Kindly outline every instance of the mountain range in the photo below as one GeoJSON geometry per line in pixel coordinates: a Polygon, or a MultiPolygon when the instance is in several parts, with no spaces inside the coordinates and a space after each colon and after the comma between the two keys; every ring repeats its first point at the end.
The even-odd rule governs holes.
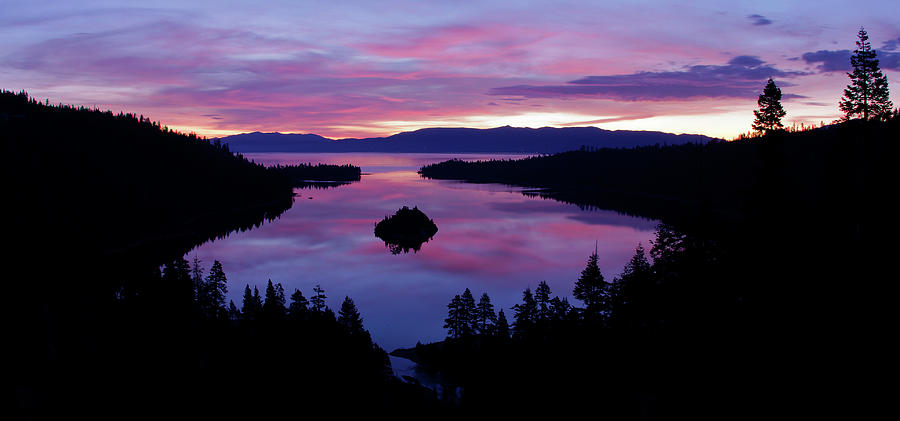
{"type": "Polygon", "coordinates": [[[395,134],[388,137],[331,139],[314,134],[290,134],[253,132],[219,138],[231,151],[240,152],[371,152],[394,153],[554,153],[579,149],[583,146],[594,148],[623,148],[659,144],[705,143],[717,139],[701,135],[687,134],[675,134],[651,131],[606,130],[593,127],[551,128],[524,128],[506,126],[488,129],[460,128],[429,128],[395,134]]]}

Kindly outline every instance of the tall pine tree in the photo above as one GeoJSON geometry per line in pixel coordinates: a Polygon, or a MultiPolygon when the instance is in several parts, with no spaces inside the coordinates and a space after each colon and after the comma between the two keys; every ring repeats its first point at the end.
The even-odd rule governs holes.
{"type": "Polygon", "coordinates": [[[752,129],[757,132],[766,133],[784,128],[781,120],[786,114],[780,102],[782,95],[781,91],[776,85],[774,81],[770,78],[767,83],[758,99],[758,110],[754,110],[755,119],[752,125],[752,129]]]}
{"type": "Polygon", "coordinates": [[[548,320],[550,312],[549,309],[551,291],[546,281],[541,281],[535,291],[534,295],[537,306],[537,319],[542,320],[548,320]]]}
{"type": "Polygon", "coordinates": [[[199,257],[195,255],[192,260],[191,271],[191,281],[193,286],[194,308],[195,313],[204,318],[208,317],[210,305],[209,295],[208,294],[208,288],[203,278],[203,269],[199,257]]]}
{"type": "Polygon", "coordinates": [[[857,48],[851,58],[852,72],[848,73],[851,81],[845,90],[839,106],[845,114],[844,119],[848,120],[856,116],[866,120],[891,118],[893,105],[889,98],[888,80],[879,67],[879,61],[876,57],[876,51],[872,49],[867,33],[862,27],[858,33],[857,48]]]}
{"type": "Polygon", "coordinates": [[[444,328],[448,330],[448,338],[457,339],[463,336],[463,332],[465,331],[463,318],[461,314],[462,302],[460,295],[457,293],[448,305],[448,315],[445,321],[444,328]]]}
{"type": "Polygon", "coordinates": [[[313,289],[314,295],[310,299],[311,309],[316,312],[319,313],[323,312],[326,308],[326,303],[325,299],[327,298],[321,286],[317,284],[313,289]]]}
{"type": "Polygon", "coordinates": [[[243,315],[243,320],[255,320],[259,318],[262,312],[262,300],[256,287],[254,287],[252,292],[252,294],[248,283],[245,287],[243,296],[242,307],[241,311],[243,315]]]}
{"type": "Polygon", "coordinates": [[[598,255],[596,251],[589,258],[588,262],[580,277],[576,282],[573,292],[573,296],[585,303],[585,314],[588,319],[592,321],[599,321],[603,314],[607,309],[608,285],[605,281],[598,267],[598,255]]]}
{"type": "Polygon", "coordinates": [[[295,289],[295,290],[290,297],[291,301],[288,310],[289,317],[293,320],[303,320],[307,315],[309,310],[308,307],[309,303],[302,293],[299,289],[295,289]]]}
{"type": "Polygon", "coordinates": [[[522,337],[526,336],[532,329],[536,321],[537,315],[537,306],[534,297],[530,288],[526,288],[523,293],[523,303],[513,306],[514,314],[514,331],[517,336],[522,337]]]}
{"type": "Polygon", "coordinates": [[[353,301],[349,296],[345,296],[345,299],[342,304],[338,314],[338,323],[342,325],[347,331],[354,335],[356,335],[364,333],[363,321],[353,301]]]}
{"type": "Polygon", "coordinates": [[[466,288],[461,297],[460,315],[462,322],[462,336],[470,336],[474,334],[477,328],[476,317],[476,304],[473,296],[469,288],[466,288]]]}
{"type": "Polygon", "coordinates": [[[223,269],[222,265],[218,260],[214,260],[206,280],[205,285],[206,295],[208,303],[207,312],[207,317],[211,319],[224,319],[228,318],[228,311],[225,306],[225,299],[227,292],[227,279],[223,269]]]}
{"type": "Polygon", "coordinates": [[[647,258],[643,245],[638,244],[633,257],[625,266],[620,277],[615,280],[611,289],[611,322],[614,326],[623,327],[647,326],[646,320],[649,316],[654,297],[657,293],[657,284],[654,278],[652,265],[647,258]]]}
{"type": "Polygon", "coordinates": [[[265,293],[265,301],[262,307],[262,312],[264,317],[269,320],[280,320],[284,318],[285,314],[285,303],[283,291],[283,288],[280,283],[276,286],[270,279],[268,282],[265,293]]]}
{"type": "Polygon", "coordinates": [[[494,311],[494,307],[487,293],[483,293],[476,307],[477,330],[480,335],[491,335],[497,322],[497,316],[494,311]]]}
{"type": "Polygon", "coordinates": [[[502,339],[509,339],[510,335],[510,331],[508,321],[502,308],[501,308],[498,314],[498,318],[496,327],[495,332],[496,336],[502,339]]]}

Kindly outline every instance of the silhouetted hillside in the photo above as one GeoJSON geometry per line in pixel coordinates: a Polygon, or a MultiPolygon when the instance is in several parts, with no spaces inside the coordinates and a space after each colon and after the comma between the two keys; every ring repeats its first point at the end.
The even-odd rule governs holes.
{"type": "Polygon", "coordinates": [[[793,133],[782,133],[732,142],[571,152],[519,160],[476,162],[448,161],[424,167],[420,171],[424,177],[507,184],[543,188],[525,193],[590,207],[617,210],[667,221],[704,241],[715,241],[725,263],[721,270],[721,284],[746,306],[753,306],[753,325],[771,327],[843,325],[854,322],[872,323],[883,319],[870,313],[883,311],[886,307],[876,304],[884,295],[882,284],[869,282],[885,270],[892,245],[878,246],[893,218],[889,199],[899,180],[894,169],[900,135],[900,120],[896,119],[883,123],[853,121],[828,127],[793,133]],[[853,311],[838,313],[831,307],[852,306],[853,311]]]}
{"type": "Polygon", "coordinates": [[[181,255],[192,247],[235,229],[245,229],[276,216],[292,205],[292,187],[286,177],[231,152],[226,145],[173,131],[142,116],[68,106],[50,106],[28,98],[25,93],[4,92],[0,93],[0,131],[3,135],[4,177],[9,188],[4,194],[23,238],[30,239],[52,236],[52,241],[39,240],[44,248],[50,247],[108,256],[157,253],[156,247],[167,248],[166,256],[156,256],[157,264],[173,255],[181,255]]]}
{"type": "Polygon", "coordinates": [[[524,286],[523,301],[513,307],[512,335],[471,328],[468,335],[456,333],[455,319],[473,320],[460,315],[459,295],[448,305],[447,340],[394,352],[416,361],[450,387],[462,387],[461,407],[474,414],[498,410],[532,415],[580,405],[614,419],[752,418],[786,409],[805,415],[824,402],[856,412],[856,400],[880,395],[867,389],[856,394],[832,388],[833,382],[852,381],[843,369],[822,369],[831,362],[853,365],[852,373],[878,370],[888,354],[880,336],[892,328],[893,293],[885,277],[891,273],[895,254],[892,197],[899,177],[894,170],[900,136],[900,118],[883,123],[855,121],[803,132],[780,132],[736,142],[568,152],[546,157],[478,162],[448,161],[424,167],[420,173],[426,177],[541,187],[528,192],[545,198],[658,218],[675,225],[661,224],[646,254],[641,247],[619,273],[600,273],[593,255],[571,292],[586,305],[572,309],[524,286]]]}
{"type": "Polygon", "coordinates": [[[610,131],[592,127],[555,128],[547,127],[535,129],[504,126],[490,129],[454,128],[431,128],[399,133],[388,137],[332,140],[310,134],[252,133],[230,136],[220,139],[235,151],[248,152],[373,152],[444,153],[553,153],[578,149],[583,146],[595,148],[606,147],[629,147],[660,144],[704,143],[715,139],[700,135],[676,135],[667,133],[647,131],[610,131]]]}

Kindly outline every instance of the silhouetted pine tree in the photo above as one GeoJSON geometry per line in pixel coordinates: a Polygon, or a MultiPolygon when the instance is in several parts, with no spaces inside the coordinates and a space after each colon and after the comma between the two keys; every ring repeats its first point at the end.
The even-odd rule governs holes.
{"type": "Polygon", "coordinates": [[[314,289],[313,288],[314,294],[310,299],[310,304],[312,310],[318,313],[323,312],[327,307],[325,301],[327,297],[324,292],[324,291],[318,283],[314,289]]]}
{"type": "Polygon", "coordinates": [[[497,322],[497,316],[495,313],[493,305],[487,293],[483,293],[476,307],[477,330],[480,335],[492,335],[494,329],[497,322]]]}
{"type": "Polygon", "coordinates": [[[363,322],[353,300],[349,296],[345,296],[345,300],[343,302],[339,311],[337,320],[346,330],[352,334],[360,334],[364,332],[363,322]]]}
{"type": "Polygon", "coordinates": [[[782,96],[782,92],[776,85],[774,81],[770,78],[767,83],[758,99],[758,110],[754,110],[755,119],[752,125],[753,130],[759,132],[767,133],[774,130],[778,130],[783,128],[781,120],[786,114],[780,102],[782,96]]]}
{"type": "Polygon", "coordinates": [[[460,316],[463,323],[461,327],[463,336],[470,336],[474,334],[477,328],[476,311],[476,303],[470,289],[466,288],[462,295],[461,294],[460,316]]]}
{"type": "Polygon", "coordinates": [[[459,294],[456,294],[448,305],[448,314],[443,327],[448,330],[448,338],[457,339],[463,336],[465,322],[462,316],[462,300],[459,294]]]}
{"type": "Polygon", "coordinates": [[[285,306],[283,288],[280,289],[281,293],[279,294],[279,288],[274,285],[270,279],[268,282],[265,293],[265,301],[262,308],[262,313],[265,318],[269,320],[280,320],[284,318],[285,314],[285,306]]]}
{"type": "Polygon", "coordinates": [[[162,299],[169,302],[165,304],[171,311],[175,315],[188,316],[196,306],[194,298],[194,287],[192,279],[190,266],[187,260],[179,258],[166,265],[163,269],[162,275],[162,279],[171,293],[162,299]]]}
{"type": "Polygon", "coordinates": [[[589,321],[596,322],[601,321],[603,314],[607,309],[608,285],[604,280],[598,266],[598,256],[596,250],[590,257],[585,269],[582,272],[580,277],[576,282],[573,292],[573,296],[585,303],[585,316],[589,321]]]}
{"type": "Polygon", "coordinates": [[[227,279],[223,269],[222,265],[218,260],[214,260],[209,273],[206,279],[205,285],[206,295],[209,306],[207,310],[207,318],[216,319],[227,319],[228,313],[225,304],[225,298],[227,291],[227,279]]]}
{"type": "Polygon", "coordinates": [[[509,339],[510,335],[510,331],[508,322],[503,309],[500,309],[497,318],[496,332],[496,336],[505,339],[509,339]]]}
{"type": "Polygon", "coordinates": [[[202,318],[207,318],[210,306],[209,293],[208,288],[203,278],[203,274],[202,261],[195,255],[192,260],[191,269],[191,279],[193,287],[194,307],[195,314],[202,318]]]}
{"type": "Polygon", "coordinates": [[[288,309],[288,315],[293,320],[300,320],[305,319],[309,310],[308,305],[310,304],[299,289],[295,289],[294,293],[290,296],[291,302],[288,309]]]}
{"type": "Polygon", "coordinates": [[[527,336],[528,332],[532,329],[536,321],[537,315],[537,306],[534,297],[530,288],[526,288],[523,293],[523,300],[522,304],[518,304],[513,307],[515,320],[513,328],[516,336],[522,337],[527,336]]]}
{"type": "Polygon", "coordinates": [[[537,306],[537,320],[548,320],[550,311],[549,308],[551,291],[546,281],[541,281],[535,291],[534,295],[537,306]]]}
{"type": "Polygon", "coordinates": [[[892,113],[893,105],[889,98],[888,80],[879,67],[879,61],[876,57],[876,51],[871,48],[866,31],[862,27],[858,33],[857,48],[851,58],[852,72],[848,73],[851,81],[845,90],[839,106],[845,114],[844,119],[849,120],[854,116],[858,116],[865,120],[874,119],[889,119],[892,113]]]}
{"type": "Polygon", "coordinates": [[[613,282],[611,290],[611,323],[616,326],[625,327],[633,327],[647,325],[643,320],[647,317],[648,307],[648,302],[655,293],[654,289],[656,285],[653,275],[652,265],[647,258],[644,248],[639,243],[633,256],[623,269],[622,274],[613,282]]]}
{"type": "Polygon", "coordinates": [[[232,299],[229,301],[228,314],[228,319],[233,321],[236,320],[240,320],[242,317],[240,310],[237,308],[232,299]]]}
{"type": "Polygon", "coordinates": [[[568,302],[566,298],[555,297],[550,301],[549,316],[550,320],[557,321],[563,321],[568,319],[571,310],[571,306],[568,302]]]}
{"type": "Polygon", "coordinates": [[[280,304],[282,314],[286,314],[286,303],[287,303],[283,286],[281,283],[275,283],[275,292],[276,298],[280,304]]]}
{"type": "Polygon", "coordinates": [[[254,286],[252,294],[248,283],[245,287],[241,311],[243,315],[243,320],[257,320],[260,316],[262,312],[262,300],[259,294],[258,289],[254,286]]]}

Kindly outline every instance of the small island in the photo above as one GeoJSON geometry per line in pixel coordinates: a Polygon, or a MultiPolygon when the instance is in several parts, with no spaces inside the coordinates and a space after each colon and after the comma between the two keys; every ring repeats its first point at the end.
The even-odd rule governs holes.
{"type": "Polygon", "coordinates": [[[348,164],[342,165],[301,163],[296,165],[277,165],[270,168],[288,178],[294,187],[307,188],[305,187],[322,188],[328,188],[347,184],[361,180],[361,167],[348,164]]]}
{"type": "Polygon", "coordinates": [[[438,230],[435,223],[416,207],[410,209],[405,205],[392,216],[386,217],[375,225],[374,233],[376,237],[382,239],[393,254],[408,253],[411,248],[415,253],[420,249],[422,244],[432,239],[438,230]]]}

